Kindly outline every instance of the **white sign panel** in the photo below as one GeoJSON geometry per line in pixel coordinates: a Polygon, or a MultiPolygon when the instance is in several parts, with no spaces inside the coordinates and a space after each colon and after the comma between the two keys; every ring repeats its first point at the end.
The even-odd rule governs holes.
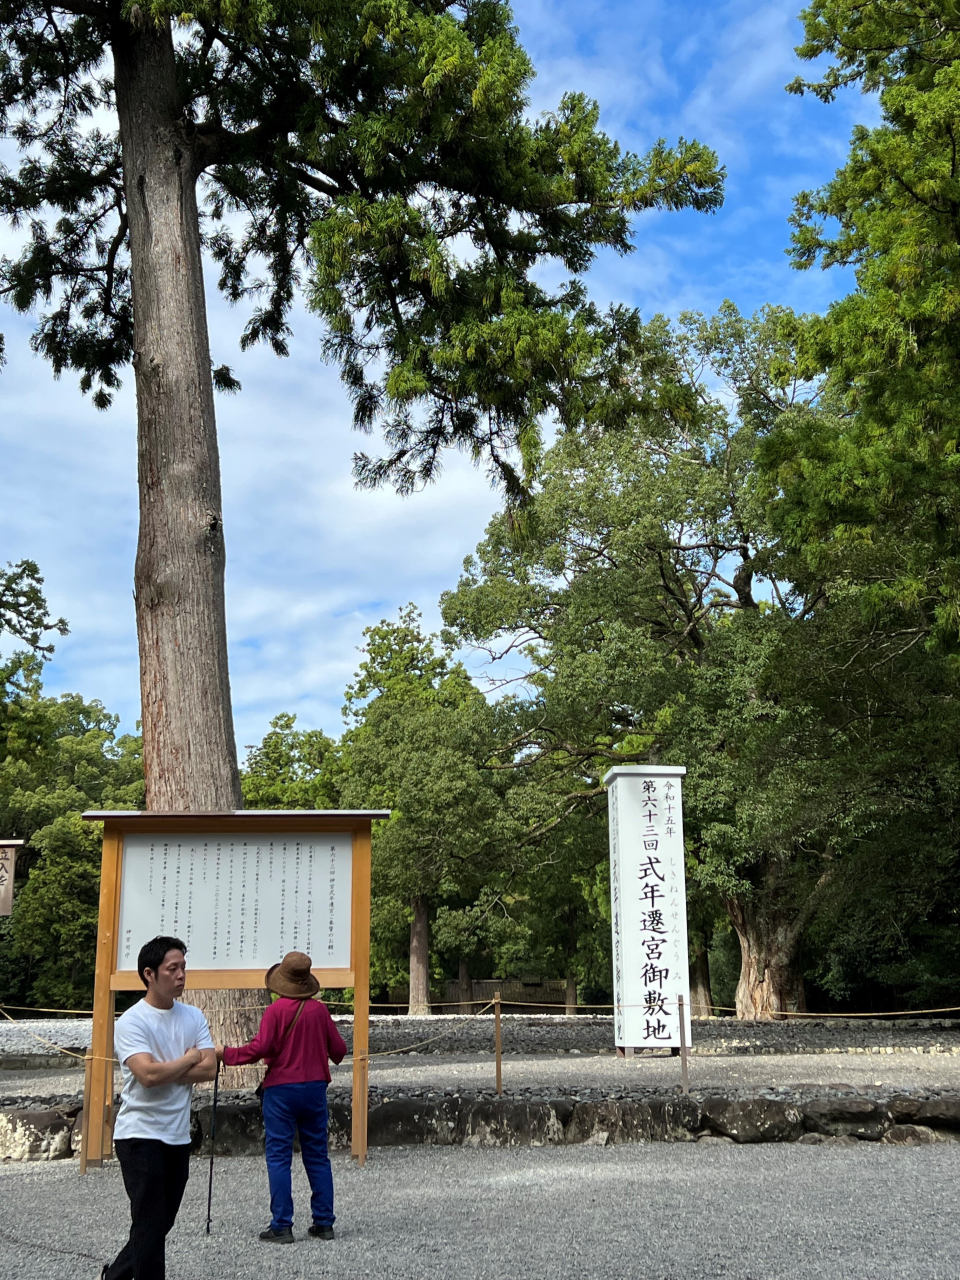
{"type": "Polygon", "coordinates": [[[226,834],[221,836],[128,834],[124,838],[120,912],[118,970],[136,969],[139,947],[156,935],[178,936],[187,944],[190,969],[267,969],[291,949],[309,953],[316,968],[350,968],[352,880],[352,838],[350,833],[297,834],[226,834]]]}
{"type": "Polygon", "coordinates": [[[8,916],[12,914],[15,864],[17,847],[23,844],[22,839],[11,843],[0,844],[0,916],[8,916]]]}
{"type": "Polygon", "coordinates": [[[604,779],[608,789],[615,1021],[615,1044],[620,1047],[646,1048],[680,1046],[679,995],[684,999],[687,1045],[691,1045],[689,1017],[689,981],[681,791],[682,767],[656,766],[623,766],[612,769],[604,779]]]}

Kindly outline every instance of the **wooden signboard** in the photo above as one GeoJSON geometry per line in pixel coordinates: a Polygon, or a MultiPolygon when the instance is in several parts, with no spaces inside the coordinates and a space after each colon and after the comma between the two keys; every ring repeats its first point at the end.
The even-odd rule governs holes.
{"type": "Polygon", "coordinates": [[[0,916],[8,916],[12,913],[15,864],[17,849],[26,842],[22,839],[0,839],[0,916]]]}
{"type": "Polygon", "coordinates": [[[150,938],[163,934],[182,937],[188,947],[187,989],[262,989],[265,971],[291,949],[310,953],[320,987],[354,989],[352,1152],[362,1165],[367,1151],[371,821],[389,817],[389,811],[248,811],[198,814],[119,811],[84,813],[85,819],[104,823],[92,1039],[86,1066],[80,1172],[110,1156],[113,1094],[113,1031],[116,991],[144,990],[136,966],[139,949],[150,938]]]}

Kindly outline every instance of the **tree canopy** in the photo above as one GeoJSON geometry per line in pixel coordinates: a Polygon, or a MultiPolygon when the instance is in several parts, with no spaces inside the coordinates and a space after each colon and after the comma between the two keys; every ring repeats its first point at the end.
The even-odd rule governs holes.
{"type": "Polygon", "coordinates": [[[0,923],[0,999],[87,1009],[92,999],[99,895],[100,834],[95,824],[81,821],[81,812],[91,808],[142,808],[143,782],[139,739],[117,734],[118,720],[96,701],[86,702],[78,695],[44,696],[39,659],[20,654],[0,667],[0,834],[28,841],[17,858],[14,906],[12,917],[0,923]]]}
{"type": "MultiPolygon", "coordinates": [[[[539,122],[527,118],[527,91],[533,71],[506,5],[490,0],[444,3],[300,0],[244,5],[201,4],[188,15],[161,2],[125,8],[118,0],[65,0],[53,5],[0,4],[4,72],[0,86],[0,120],[25,153],[19,169],[0,172],[0,213],[26,232],[24,250],[0,269],[0,289],[18,310],[42,309],[33,345],[50,359],[56,373],[72,368],[100,407],[107,406],[133,353],[132,271],[128,253],[128,214],[109,54],[129,26],[175,22],[179,126],[188,133],[203,197],[203,241],[219,267],[219,288],[249,312],[240,345],[265,341],[285,355],[291,305],[301,288],[326,324],[328,354],[338,361],[363,431],[382,424],[389,448],[384,460],[357,459],[361,481],[393,480],[404,490],[436,474],[442,449],[451,444],[487,461],[513,492],[519,483],[510,453],[517,447],[528,473],[537,455],[542,414],[622,413],[616,351],[633,334],[630,312],[598,313],[578,282],[601,246],[629,252],[631,215],[645,209],[718,208],[724,177],[712,152],[696,142],[656,143],[643,158],[624,152],[598,128],[598,106],[573,91],[539,122]],[[534,268],[548,261],[569,275],[569,282],[553,291],[538,283],[534,268]]],[[[222,390],[237,386],[226,364],[215,373],[222,390]]]]}
{"type": "MultiPolygon", "coordinates": [[[[818,385],[784,386],[782,371],[792,357],[789,318],[773,310],[748,322],[729,305],[711,323],[690,315],[675,332],[659,321],[647,328],[645,359],[634,376],[648,381],[647,409],[627,430],[565,437],[546,455],[540,485],[521,531],[506,515],[495,519],[459,587],[444,598],[444,616],[459,639],[527,658],[527,751],[558,776],[566,774],[574,800],[585,812],[605,808],[600,779],[612,762],[684,763],[688,769],[684,795],[689,878],[724,906],[744,956],[736,1006],[743,1017],[804,1007],[802,940],[826,902],[839,902],[853,887],[873,909],[876,953],[889,944],[892,903],[878,888],[900,877],[921,918],[934,907],[928,891],[954,859],[953,681],[940,659],[891,636],[858,609],[856,557],[819,559],[778,536],[754,455],[783,416],[820,415],[818,385]],[[865,861],[878,873],[876,895],[862,888],[865,861]],[[914,872],[903,848],[925,849],[914,872]]],[[[811,976],[827,988],[837,975],[827,962],[811,976]]]]}
{"type": "Polygon", "coordinates": [[[823,0],[804,10],[806,39],[799,52],[806,58],[829,57],[831,64],[818,82],[796,81],[790,88],[829,100],[846,84],[879,94],[881,124],[854,128],[848,160],[819,191],[801,193],[796,202],[792,255],[797,268],[852,266],[857,287],[819,317],[809,317],[796,357],[801,372],[828,374],[834,415],[786,419],[764,450],[763,460],[778,488],[784,528],[793,527],[799,540],[856,544],[869,571],[862,573],[864,608],[876,615],[888,613],[904,636],[921,633],[954,650],[960,638],[960,543],[958,539],[958,364],[960,255],[957,222],[960,194],[956,131],[960,64],[960,20],[950,5],[853,4],[845,0],[823,0]]]}
{"type": "Polygon", "coordinates": [[[0,567],[0,636],[11,637],[15,643],[28,646],[34,653],[46,658],[53,653],[53,643],[43,643],[44,634],[54,631],[62,636],[69,633],[65,618],[51,619],[38,566],[33,560],[22,560],[14,564],[8,562],[5,569],[0,567]]]}
{"type": "MultiPolygon", "coordinates": [[[[828,60],[820,79],[789,86],[829,102],[848,85],[879,96],[880,124],[855,128],[846,164],[819,190],[797,196],[791,253],[797,268],[852,266],[856,288],[820,315],[797,315],[773,301],[752,318],[725,302],[716,315],[642,320],[629,306],[595,307],[586,276],[600,250],[631,251],[634,215],[649,209],[716,209],[724,180],[716,156],[694,141],[628,155],[600,129],[599,107],[574,90],[538,121],[528,118],[529,61],[503,3],[406,0],[233,0],[182,14],[163,2],[0,0],[0,116],[21,149],[20,166],[0,172],[0,212],[23,233],[21,252],[0,264],[0,290],[17,309],[41,311],[33,344],[106,408],[128,362],[139,380],[142,477],[164,471],[166,422],[207,443],[189,497],[194,538],[214,569],[195,599],[214,600],[223,560],[211,387],[237,388],[228,366],[193,368],[186,401],[151,399],[159,351],[138,346],[145,290],[180,298],[144,232],[149,177],[184,213],[181,244],[194,272],[192,361],[207,364],[200,247],[218,263],[220,290],[247,309],[241,345],[264,341],[285,355],[293,300],[303,292],[353,400],[355,426],[384,434],[385,454],[356,456],[357,479],[410,491],[436,477],[449,446],[487,467],[505,499],[458,584],[442,597],[445,632],[429,636],[414,605],[370,628],[337,740],[280,713],[245,762],[242,795],[250,807],[391,807],[374,840],[374,980],[383,990],[410,977],[410,1009],[425,1010],[442,978],[539,973],[603,997],[610,989],[604,774],[613,762],[683,763],[691,944],[699,1005],[734,1002],[740,1016],[767,1016],[815,1006],[939,1004],[960,997],[957,951],[960,778],[957,762],[960,620],[957,114],[960,20],[951,5],[815,0],[804,13],[803,58],[828,60]],[[520,680],[486,693],[462,660],[467,647],[522,666],[520,680]]],[[[141,749],[95,701],[44,698],[39,675],[51,622],[36,565],[25,560],[0,577],[0,626],[34,651],[4,668],[0,714],[0,823],[28,840],[12,921],[0,929],[0,985],[22,998],[77,1002],[88,985],[96,887],[95,836],[78,822],[82,807],[143,803],[141,749]]],[[[161,554],[138,581],[138,607],[174,597],[161,554]]],[[[225,655],[211,687],[225,706],[225,655]]]]}

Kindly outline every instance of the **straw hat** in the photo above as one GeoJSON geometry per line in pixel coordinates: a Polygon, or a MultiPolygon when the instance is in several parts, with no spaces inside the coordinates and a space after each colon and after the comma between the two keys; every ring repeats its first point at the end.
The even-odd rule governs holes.
{"type": "Polygon", "coordinates": [[[301,952],[293,951],[286,954],[282,961],[272,966],[265,975],[265,987],[278,995],[296,999],[304,999],[315,995],[319,989],[319,981],[311,973],[312,958],[301,952]]]}

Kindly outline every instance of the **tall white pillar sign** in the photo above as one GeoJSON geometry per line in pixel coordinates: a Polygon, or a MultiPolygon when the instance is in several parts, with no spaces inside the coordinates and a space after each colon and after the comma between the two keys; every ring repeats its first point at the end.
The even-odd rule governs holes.
{"type": "Polygon", "coordinates": [[[679,996],[684,998],[686,1044],[690,1045],[690,1006],[681,789],[685,767],[633,765],[612,768],[603,780],[608,789],[613,958],[615,1044],[621,1048],[680,1047],[679,996]]]}
{"type": "Polygon", "coordinates": [[[9,916],[12,912],[15,864],[18,848],[26,842],[22,839],[0,841],[0,916],[9,916]]]}

